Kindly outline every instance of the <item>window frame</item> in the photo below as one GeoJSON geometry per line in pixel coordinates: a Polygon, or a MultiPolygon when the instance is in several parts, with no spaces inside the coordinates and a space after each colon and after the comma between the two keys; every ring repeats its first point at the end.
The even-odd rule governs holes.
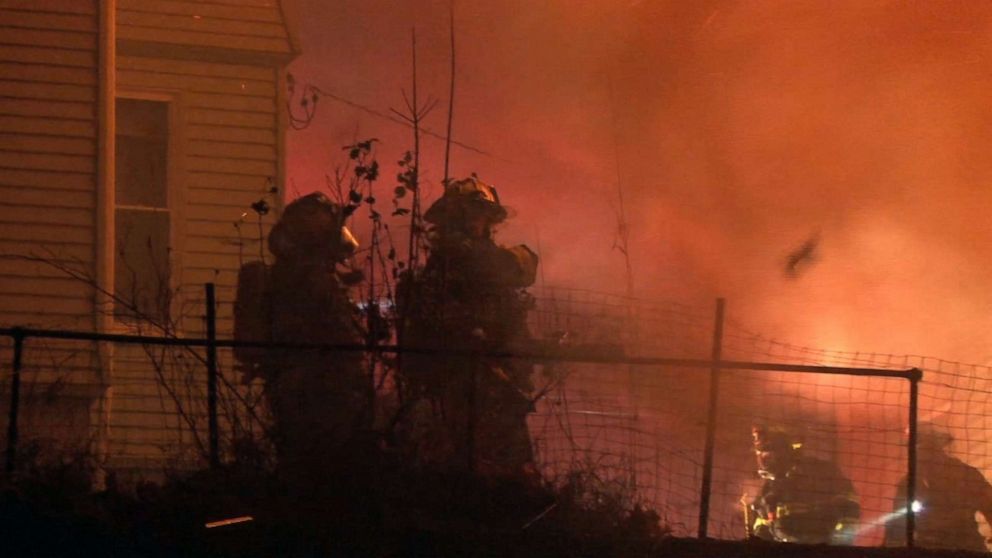
{"type": "MultiPolygon", "coordinates": [[[[118,99],[131,99],[166,103],[167,110],[166,184],[166,207],[157,209],[125,204],[117,205],[116,194],[117,175],[113,165],[108,169],[114,179],[108,181],[105,199],[108,207],[106,213],[109,224],[105,240],[105,259],[103,263],[106,269],[107,289],[111,296],[110,304],[105,310],[109,315],[108,322],[113,330],[130,333],[142,331],[150,323],[146,320],[125,318],[116,315],[115,310],[116,303],[117,209],[139,209],[167,213],[169,217],[168,248],[168,288],[174,293],[181,284],[182,264],[185,234],[185,221],[182,209],[185,205],[185,193],[182,187],[185,182],[185,155],[183,147],[186,134],[183,115],[184,100],[182,92],[174,90],[150,90],[119,88],[111,98],[116,108],[118,99]]],[[[179,313],[182,306],[181,296],[174,296],[170,304],[168,320],[177,333],[181,331],[184,321],[179,313]]],[[[117,126],[116,109],[111,132],[116,146],[117,126]]]]}

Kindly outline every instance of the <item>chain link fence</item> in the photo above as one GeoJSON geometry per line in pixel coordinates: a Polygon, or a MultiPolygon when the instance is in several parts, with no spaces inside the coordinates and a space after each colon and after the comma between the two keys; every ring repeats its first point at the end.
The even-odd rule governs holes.
{"type": "MultiPolygon", "coordinates": [[[[913,399],[914,369],[923,370],[915,413],[921,421],[944,429],[954,437],[949,452],[982,471],[992,470],[988,442],[991,369],[921,357],[839,352],[789,345],[762,337],[733,320],[716,319],[712,309],[646,302],[581,290],[543,289],[535,291],[530,334],[547,353],[528,355],[534,366],[535,404],[527,422],[539,472],[549,484],[583,483],[610,498],[655,510],[674,535],[741,539],[745,537],[744,505],[761,491],[750,434],[753,423],[787,426],[801,438],[805,454],[835,464],[851,484],[861,509],[853,543],[878,546],[895,511],[897,491],[910,472],[906,435],[913,399]]],[[[88,458],[101,469],[150,478],[208,467],[214,462],[248,458],[273,463],[263,379],[253,377],[233,357],[233,339],[176,337],[149,330],[148,335],[111,335],[48,330],[4,329],[0,331],[1,407],[7,422],[3,440],[9,473],[39,460],[88,458]]],[[[384,367],[370,366],[369,385],[378,389],[374,404],[383,417],[395,408],[395,386],[384,367]]],[[[388,361],[396,346],[282,347],[282,351],[359,351],[388,361]]]]}

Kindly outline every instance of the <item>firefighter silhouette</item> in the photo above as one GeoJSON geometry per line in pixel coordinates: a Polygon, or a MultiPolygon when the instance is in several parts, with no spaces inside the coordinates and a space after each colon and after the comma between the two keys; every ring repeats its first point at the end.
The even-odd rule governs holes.
{"type": "Polygon", "coordinates": [[[920,547],[965,550],[987,552],[987,540],[979,533],[975,512],[981,512],[987,520],[992,520],[992,487],[979,470],[948,454],[948,448],[954,440],[950,433],[930,423],[921,423],[918,428],[917,445],[917,476],[913,503],[906,503],[906,478],[901,479],[897,487],[892,518],[886,525],[885,546],[904,546],[906,541],[906,517],[907,505],[912,505],[915,512],[915,544],[920,547]]]}
{"type": "MultiPolygon", "coordinates": [[[[243,266],[239,274],[238,298],[235,309],[235,337],[244,340],[318,345],[359,344],[363,342],[356,306],[351,301],[339,267],[355,250],[357,243],[344,225],[342,208],[319,193],[313,193],[289,203],[268,237],[269,248],[276,260],[271,266],[256,262],[243,266]]],[[[234,353],[249,377],[260,376],[265,380],[265,393],[273,419],[272,433],[281,469],[290,474],[317,474],[321,463],[354,435],[366,406],[367,390],[361,353],[335,350],[242,348],[234,353]]]]}
{"type": "Polygon", "coordinates": [[[532,410],[532,364],[517,359],[492,357],[492,353],[511,353],[527,345],[530,339],[526,320],[531,301],[523,289],[535,281],[537,256],[524,245],[508,248],[497,245],[493,239],[493,227],[508,217],[493,187],[474,177],[449,183],[443,196],[426,211],[423,219],[433,226],[429,234],[430,252],[424,267],[406,273],[397,288],[399,313],[403,320],[403,345],[427,352],[403,355],[401,372],[405,398],[419,405],[411,420],[420,424],[418,456],[426,460],[489,474],[513,474],[522,472],[533,460],[526,418],[532,410]]]}
{"type": "Polygon", "coordinates": [[[852,484],[843,474],[835,463],[802,454],[802,439],[785,429],[760,425],[752,428],[753,444],[758,466],[758,473],[763,480],[759,494],[753,505],[754,521],[749,531],[756,537],[769,540],[810,544],[851,544],[860,512],[852,484]]]}

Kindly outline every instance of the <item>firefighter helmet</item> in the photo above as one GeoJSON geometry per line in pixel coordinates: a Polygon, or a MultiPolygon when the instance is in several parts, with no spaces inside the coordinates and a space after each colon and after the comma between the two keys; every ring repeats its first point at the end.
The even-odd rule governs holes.
{"type": "Polygon", "coordinates": [[[290,258],[308,255],[324,255],[340,260],[352,255],[358,247],[358,242],[344,224],[345,216],[341,206],[331,201],[322,193],[315,192],[299,198],[286,206],[279,221],[271,231],[268,241],[270,251],[279,258],[290,258]]]}
{"type": "Polygon", "coordinates": [[[752,426],[752,438],[755,451],[792,451],[799,450],[802,446],[803,442],[800,436],[785,428],[760,424],[752,426]]]}
{"type": "Polygon", "coordinates": [[[457,220],[479,215],[485,216],[491,224],[499,223],[506,219],[507,211],[500,203],[499,197],[495,187],[480,180],[474,175],[466,179],[451,182],[446,186],[444,195],[432,204],[424,214],[424,219],[428,222],[436,225],[451,220],[457,220]]]}
{"type": "Polygon", "coordinates": [[[801,437],[794,432],[781,427],[772,427],[765,425],[754,425],[752,429],[753,446],[757,460],[759,475],[765,478],[773,479],[787,471],[795,461],[796,457],[803,444],[801,437]]]}
{"type": "MultiPolygon", "coordinates": [[[[919,447],[928,449],[943,450],[953,442],[954,438],[947,428],[942,427],[930,422],[919,422],[917,428],[917,443],[919,447]]],[[[908,427],[906,433],[908,437],[908,427]]]]}

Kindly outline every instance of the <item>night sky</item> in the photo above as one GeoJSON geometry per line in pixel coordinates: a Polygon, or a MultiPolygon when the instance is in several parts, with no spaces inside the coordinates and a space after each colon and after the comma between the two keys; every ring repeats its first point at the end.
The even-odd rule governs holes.
{"type": "MultiPolygon", "coordinates": [[[[452,176],[474,173],[494,184],[515,215],[497,237],[506,244],[523,242],[540,251],[546,283],[622,293],[625,264],[615,245],[620,177],[629,227],[636,295],[706,306],[717,296],[727,296],[730,316],[771,337],[836,350],[926,354],[977,363],[992,361],[992,226],[990,222],[992,159],[985,154],[992,139],[992,42],[992,4],[975,2],[694,2],[643,0],[455,0],[456,82],[453,138],[487,153],[453,147],[452,176]],[[814,236],[819,243],[794,277],[786,274],[786,258],[814,236]]],[[[419,95],[441,100],[425,126],[443,134],[448,96],[448,2],[439,0],[285,0],[304,53],[289,69],[298,79],[384,114],[403,107],[402,89],[410,93],[411,28],[417,28],[419,95]]],[[[345,161],[341,146],[360,138],[379,137],[379,157],[387,172],[379,188],[392,190],[393,164],[412,143],[410,131],[383,118],[325,97],[309,130],[288,132],[288,196],[323,188],[325,175],[345,161]]],[[[425,138],[423,174],[430,200],[437,196],[443,171],[443,142],[425,138]]]]}

